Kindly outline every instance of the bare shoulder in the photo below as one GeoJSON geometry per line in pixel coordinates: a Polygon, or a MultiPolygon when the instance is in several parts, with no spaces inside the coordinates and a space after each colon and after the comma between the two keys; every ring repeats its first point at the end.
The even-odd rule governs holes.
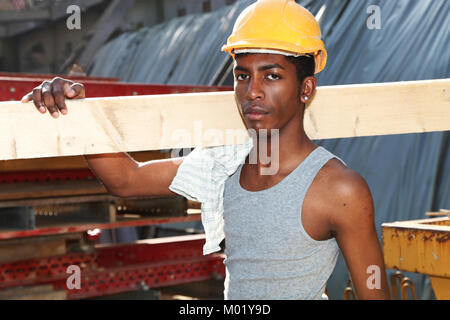
{"type": "Polygon", "coordinates": [[[370,192],[368,185],[363,177],[357,172],[345,166],[343,163],[336,159],[332,159],[321,170],[318,175],[323,176],[321,180],[326,181],[326,188],[328,189],[330,200],[346,199],[351,200],[356,200],[367,196],[370,192]]]}
{"type": "Polygon", "coordinates": [[[362,223],[373,220],[374,209],[373,206],[373,199],[368,185],[363,177],[355,171],[347,167],[337,159],[332,159],[322,168],[317,177],[318,187],[321,191],[324,209],[326,210],[331,226],[337,226],[349,223],[362,223]]]}

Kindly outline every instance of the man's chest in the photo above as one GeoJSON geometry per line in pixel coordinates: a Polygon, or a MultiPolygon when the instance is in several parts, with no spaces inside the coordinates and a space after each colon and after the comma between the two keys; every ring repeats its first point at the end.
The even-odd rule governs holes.
{"type": "Polygon", "coordinates": [[[296,183],[287,184],[282,182],[287,176],[257,177],[257,179],[250,173],[243,168],[238,180],[240,189],[243,191],[248,200],[253,196],[259,197],[256,202],[265,203],[264,208],[269,211],[273,202],[277,202],[281,204],[276,211],[268,212],[276,219],[284,219],[286,211],[291,211],[298,216],[298,224],[302,224],[304,229],[311,238],[318,241],[327,240],[332,237],[331,230],[331,225],[329,221],[329,213],[327,181],[327,175],[325,170],[321,170],[310,185],[306,186],[296,183]],[[305,197],[300,196],[306,192],[305,197]],[[280,188],[280,192],[275,192],[280,188]]]}
{"type": "Polygon", "coordinates": [[[244,189],[236,184],[235,187],[229,185],[225,187],[224,200],[224,217],[227,236],[233,235],[237,237],[258,237],[262,234],[277,234],[280,239],[294,238],[301,233],[302,226],[305,231],[312,239],[320,241],[330,239],[330,234],[326,217],[323,213],[322,201],[321,194],[315,190],[308,190],[306,197],[303,200],[300,195],[301,191],[298,185],[290,185],[289,187],[265,189],[261,191],[254,192],[244,189]]]}

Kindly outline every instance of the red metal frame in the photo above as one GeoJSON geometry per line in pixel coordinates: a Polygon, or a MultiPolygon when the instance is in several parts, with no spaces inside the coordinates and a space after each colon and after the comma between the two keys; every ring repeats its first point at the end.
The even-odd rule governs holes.
{"type": "Polygon", "coordinates": [[[130,219],[125,221],[121,221],[104,223],[75,224],[60,226],[39,228],[28,230],[0,231],[0,240],[9,239],[52,235],[84,232],[95,229],[111,229],[127,227],[132,227],[154,225],[198,221],[202,220],[200,214],[194,214],[180,217],[154,218],[142,218],[130,219]]]}
{"type": "MultiPolygon", "coordinates": [[[[66,290],[68,299],[79,299],[136,290],[143,285],[153,288],[209,279],[218,276],[224,277],[223,254],[201,255],[204,242],[204,235],[169,238],[160,238],[132,244],[100,246],[92,253],[75,253],[67,255],[0,264],[0,290],[20,286],[33,286],[43,284],[52,284],[55,290],[66,290]],[[70,265],[78,265],[81,270],[81,290],[71,290],[67,288],[66,281],[68,276],[66,268],[70,265]]],[[[121,83],[115,78],[72,77],[61,76],[85,84],[87,97],[96,97],[165,94],[220,91],[232,91],[233,87],[191,86],[127,83],[121,83]]],[[[95,223],[26,230],[0,232],[0,239],[7,239],[81,232],[94,229],[108,229],[200,220],[200,214],[180,217],[133,219],[109,223],[95,223]]],[[[89,169],[57,170],[1,173],[0,183],[33,182],[84,179],[96,179],[89,169]]],[[[0,101],[19,100],[46,79],[52,79],[55,75],[45,75],[0,73],[0,101]]]]}
{"type": "MultiPolygon", "coordinates": [[[[85,85],[86,93],[86,97],[128,96],[139,95],[171,94],[180,93],[208,92],[221,91],[232,91],[233,87],[214,86],[167,85],[155,84],[127,83],[109,81],[87,80],[80,81],[85,85]]],[[[32,91],[32,89],[40,85],[44,79],[25,78],[0,77],[0,101],[19,100],[26,94],[32,91]]]]}
{"type": "MultiPolygon", "coordinates": [[[[218,91],[229,91],[234,89],[232,87],[192,86],[126,83],[119,83],[116,78],[97,78],[73,76],[75,77],[62,76],[76,81],[80,81],[85,85],[87,97],[121,96],[138,95],[167,94],[218,91]]],[[[156,219],[145,219],[134,221],[121,221],[113,223],[103,223],[84,225],[54,227],[31,230],[12,231],[0,232],[0,239],[57,234],[72,232],[82,232],[96,228],[104,229],[155,224],[190,221],[198,220],[200,218],[191,216],[189,217],[175,217],[156,219]]],[[[6,172],[0,174],[0,183],[39,182],[96,179],[95,175],[88,169],[72,169],[70,170],[50,170],[40,171],[6,172]]],[[[24,95],[29,92],[35,87],[41,84],[44,79],[51,79],[55,77],[54,75],[49,75],[6,73],[0,73],[0,101],[5,100],[19,100],[24,95]]]]}
{"type": "Polygon", "coordinates": [[[95,175],[88,169],[71,169],[69,170],[54,170],[36,171],[4,172],[0,173],[0,184],[7,184],[27,182],[46,182],[78,180],[96,180],[95,175]]]}
{"type": "Polygon", "coordinates": [[[47,74],[27,73],[5,72],[0,72],[0,77],[19,78],[24,78],[47,79],[52,79],[56,77],[67,78],[65,79],[76,80],[91,80],[89,81],[95,80],[102,81],[119,82],[121,78],[107,77],[93,77],[89,76],[63,75],[47,74]]]}
{"type": "Polygon", "coordinates": [[[31,286],[47,284],[53,284],[54,290],[66,290],[68,299],[77,299],[137,290],[144,284],[150,288],[154,288],[209,279],[219,276],[224,278],[225,272],[223,261],[223,254],[202,255],[202,249],[205,239],[204,235],[185,236],[153,239],[133,244],[117,245],[99,245],[93,253],[81,253],[9,263],[0,264],[0,290],[20,286],[31,286]],[[71,264],[80,267],[81,289],[69,289],[66,282],[69,276],[67,269],[71,264]]]}
{"type": "MultiPolygon", "coordinates": [[[[11,231],[3,230],[0,231],[0,240],[4,239],[23,238],[27,237],[44,236],[59,234],[64,234],[78,232],[84,232],[95,229],[112,229],[124,227],[133,227],[171,223],[199,221],[201,217],[197,214],[192,214],[187,216],[150,218],[148,217],[129,219],[122,221],[113,222],[76,224],[47,227],[39,227],[29,230],[15,230],[11,231]]],[[[95,176],[89,169],[73,169],[71,170],[59,170],[39,171],[17,172],[6,172],[0,174],[0,184],[27,183],[25,182],[34,183],[56,181],[91,180],[96,180],[95,176]]]]}

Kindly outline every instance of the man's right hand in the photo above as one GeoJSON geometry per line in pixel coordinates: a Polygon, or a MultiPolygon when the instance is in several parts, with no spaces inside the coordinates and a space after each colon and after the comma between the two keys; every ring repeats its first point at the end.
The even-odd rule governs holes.
{"type": "Polygon", "coordinates": [[[48,108],[48,110],[51,116],[55,119],[59,117],[59,113],[66,115],[68,111],[65,101],[66,98],[73,99],[78,99],[85,98],[85,87],[80,83],[75,83],[69,80],[57,77],[50,81],[45,81],[39,86],[35,88],[29,93],[22,98],[22,102],[24,103],[32,101],[40,113],[44,114],[48,108]]]}
{"type": "MultiPolygon", "coordinates": [[[[169,187],[177,172],[179,166],[180,166],[184,158],[172,159],[168,159],[139,163],[132,158],[126,153],[116,153],[112,154],[95,154],[83,155],[90,169],[103,184],[109,193],[116,196],[121,197],[156,196],[175,196],[176,194],[171,191],[169,187]]],[[[53,80],[44,82],[22,98],[22,102],[26,102],[33,101],[38,111],[44,114],[47,109],[53,118],[58,118],[60,113],[64,115],[68,112],[65,102],[65,98],[74,99],[85,98],[85,90],[84,85],[60,78],[54,78],[53,80]]]]}

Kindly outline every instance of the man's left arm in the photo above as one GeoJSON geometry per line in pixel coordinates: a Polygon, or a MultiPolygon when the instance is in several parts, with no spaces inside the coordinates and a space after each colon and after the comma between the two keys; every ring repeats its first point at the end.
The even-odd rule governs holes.
{"type": "Polygon", "coordinates": [[[345,259],[356,293],[358,299],[390,299],[389,288],[387,283],[384,260],[377,234],[374,219],[374,208],[372,196],[369,187],[363,178],[357,173],[347,168],[345,176],[337,181],[333,198],[334,208],[331,218],[331,223],[332,231],[345,259]]]}

